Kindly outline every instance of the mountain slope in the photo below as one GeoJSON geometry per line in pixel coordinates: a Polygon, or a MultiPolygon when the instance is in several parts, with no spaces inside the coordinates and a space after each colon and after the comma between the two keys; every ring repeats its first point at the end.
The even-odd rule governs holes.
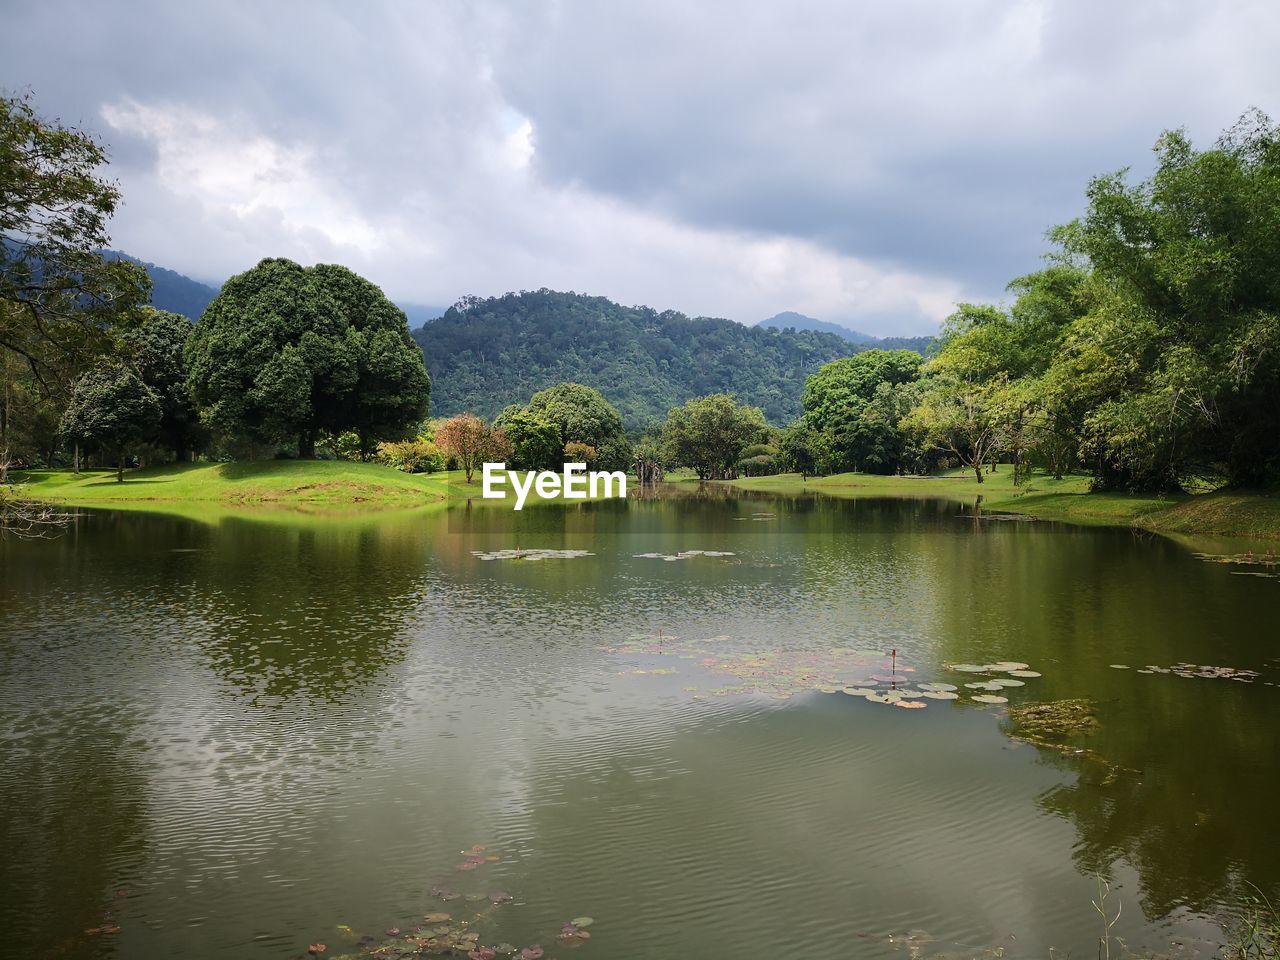
{"type": "Polygon", "coordinates": [[[760,406],[771,423],[784,424],[799,415],[804,378],[828,361],[857,352],[859,347],[828,333],[748,327],[727,319],[691,318],[675,311],[658,312],[648,307],[625,307],[601,297],[541,290],[486,299],[468,298],[413,333],[424,352],[432,380],[432,415],[451,415],[467,409],[490,417],[510,403],[524,402],[536,391],[568,379],[598,388],[619,410],[630,429],[663,419],[670,407],[711,392],[734,392],[742,402],[760,406]]]}
{"type": "Polygon", "coordinates": [[[880,338],[830,322],[820,320],[792,311],[785,311],[760,322],[759,326],[783,330],[788,328],[821,332],[834,334],[862,347],[888,350],[897,349],[905,349],[927,355],[936,338],[927,336],[909,337],[892,337],[880,338]]]}
{"type": "Polygon", "coordinates": [[[120,251],[108,250],[103,254],[107,259],[127,261],[143,266],[152,280],[151,305],[158,309],[180,314],[194,320],[198,319],[208,304],[218,292],[215,288],[163,267],[142,260],[120,251]]]}
{"type": "Polygon", "coordinates": [[[803,330],[833,334],[853,343],[872,343],[876,338],[858,331],[833,323],[816,319],[794,311],[785,311],[760,322],[759,326],[782,330],[792,328],[798,331],[803,330]]]}

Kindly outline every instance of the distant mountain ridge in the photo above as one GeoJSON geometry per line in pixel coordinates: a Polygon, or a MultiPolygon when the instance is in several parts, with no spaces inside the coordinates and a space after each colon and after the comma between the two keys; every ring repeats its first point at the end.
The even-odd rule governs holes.
{"type": "Polygon", "coordinates": [[[760,322],[758,326],[782,330],[791,329],[830,333],[867,348],[884,349],[906,349],[926,356],[936,339],[929,336],[907,337],[877,337],[831,322],[819,320],[794,311],[784,311],[760,322]]]}
{"type": "Polygon", "coordinates": [[[217,289],[176,272],[116,250],[106,250],[103,255],[109,259],[125,261],[140,265],[146,270],[152,281],[151,305],[156,308],[185,316],[194,321],[199,318],[208,304],[218,293],[217,289]]]}
{"type": "Polygon", "coordinates": [[[858,352],[860,347],[830,333],[751,327],[726,319],[689,317],[676,311],[623,306],[606,298],[544,290],[487,298],[468,298],[412,333],[424,352],[433,383],[432,414],[450,415],[467,410],[491,417],[511,403],[523,403],[536,391],[568,379],[598,388],[618,409],[630,430],[664,419],[669,409],[692,398],[718,392],[732,392],[743,402],[761,407],[769,421],[783,425],[800,415],[804,379],[826,362],[858,352]]]}

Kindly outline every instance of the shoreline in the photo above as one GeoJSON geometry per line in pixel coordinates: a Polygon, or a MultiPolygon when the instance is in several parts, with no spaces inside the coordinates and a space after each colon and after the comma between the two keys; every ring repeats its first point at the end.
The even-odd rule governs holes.
{"type": "MultiPolygon", "coordinates": [[[[76,507],[165,511],[167,505],[241,512],[272,508],[314,514],[350,515],[354,507],[371,514],[446,505],[463,485],[461,471],[411,475],[380,464],[340,461],[277,461],[179,464],[126,471],[124,483],[116,483],[114,471],[39,470],[17,473],[12,478],[24,497],[37,501],[76,507]]],[[[957,473],[926,477],[849,473],[803,479],[795,473],[712,482],[744,491],[790,496],[813,494],[839,497],[942,498],[988,510],[1080,525],[1126,527],[1160,534],[1226,537],[1280,542],[1280,494],[1252,491],[1228,491],[1200,494],[1089,493],[1087,476],[1069,476],[1059,480],[1036,473],[1015,488],[1008,468],[977,482],[973,475],[957,473]]],[[[464,499],[482,503],[478,478],[464,499]]],[[[547,502],[531,493],[530,502],[547,502]]]]}

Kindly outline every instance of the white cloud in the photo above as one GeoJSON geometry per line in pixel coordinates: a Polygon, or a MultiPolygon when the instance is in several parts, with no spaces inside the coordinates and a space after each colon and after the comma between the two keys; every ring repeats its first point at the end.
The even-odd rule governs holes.
{"type": "Polygon", "coordinates": [[[195,276],[218,280],[267,256],[348,263],[402,301],[444,304],[463,294],[549,286],[604,294],[626,301],[751,321],[790,308],[883,333],[917,331],[943,318],[956,298],[990,299],[1010,276],[1036,268],[1046,227],[1079,213],[1088,176],[1134,163],[1141,168],[1160,129],[1183,124],[1203,143],[1250,105],[1277,107],[1272,49],[1280,10],[1263,0],[1199,4],[1186,0],[973,0],[867,5],[805,0],[782,6],[722,0],[652,0],[642,5],[580,0],[446,0],[431,4],[250,3],[182,4],[144,0],[121,7],[43,0],[0,37],[0,85],[33,88],[42,110],[107,132],[126,202],[112,230],[118,247],[195,276]],[[58,33],[60,57],[23,39],[58,33]]]}

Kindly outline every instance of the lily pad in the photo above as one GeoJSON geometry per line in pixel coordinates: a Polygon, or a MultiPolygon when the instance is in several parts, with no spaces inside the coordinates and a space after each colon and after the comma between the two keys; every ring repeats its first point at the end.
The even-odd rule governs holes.
{"type": "Polygon", "coordinates": [[[1008,702],[1007,698],[990,694],[978,694],[971,698],[973,701],[985,704],[1003,704],[1008,702]]]}
{"type": "Polygon", "coordinates": [[[959,694],[951,691],[931,690],[922,692],[923,697],[938,700],[954,700],[959,699],[959,694]]]}
{"type": "Polygon", "coordinates": [[[956,672],[973,673],[989,672],[987,666],[965,663],[960,664],[951,664],[948,668],[956,672]]]}
{"type": "Polygon", "coordinates": [[[910,709],[922,709],[928,706],[924,703],[913,699],[905,699],[894,702],[894,705],[901,708],[910,709]]]}
{"type": "Polygon", "coordinates": [[[919,690],[930,692],[948,692],[957,690],[956,686],[948,683],[932,682],[917,683],[919,690]]]}
{"type": "Polygon", "coordinates": [[[424,920],[428,923],[441,923],[449,921],[451,918],[451,914],[442,912],[425,914],[424,920]]]}
{"type": "Polygon", "coordinates": [[[1027,669],[1021,669],[1019,670],[1011,670],[1007,671],[1010,676],[1022,678],[1038,678],[1043,675],[1039,672],[1027,669]]]}
{"type": "Polygon", "coordinates": [[[544,955],[544,951],[541,946],[536,944],[523,948],[520,953],[521,960],[540,960],[544,955]]]}
{"type": "Polygon", "coordinates": [[[1009,678],[993,678],[989,683],[994,685],[999,688],[1016,687],[1020,687],[1025,686],[1025,682],[1021,680],[1009,678]]]}
{"type": "Polygon", "coordinates": [[[1029,668],[1029,664],[1020,662],[1010,661],[999,661],[989,665],[994,671],[1005,672],[1015,670],[1024,670],[1029,668]]]}
{"type": "Polygon", "coordinates": [[[580,929],[584,929],[591,926],[594,922],[594,920],[591,916],[574,918],[570,921],[574,926],[580,929]]]}
{"type": "Polygon", "coordinates": [[[1001,685],[995,681],[985,681],[981,682],[968,683],[964,685],[967,689],[972,689],[990,691],[996,691],[1001,689],[1001,685]]]}

